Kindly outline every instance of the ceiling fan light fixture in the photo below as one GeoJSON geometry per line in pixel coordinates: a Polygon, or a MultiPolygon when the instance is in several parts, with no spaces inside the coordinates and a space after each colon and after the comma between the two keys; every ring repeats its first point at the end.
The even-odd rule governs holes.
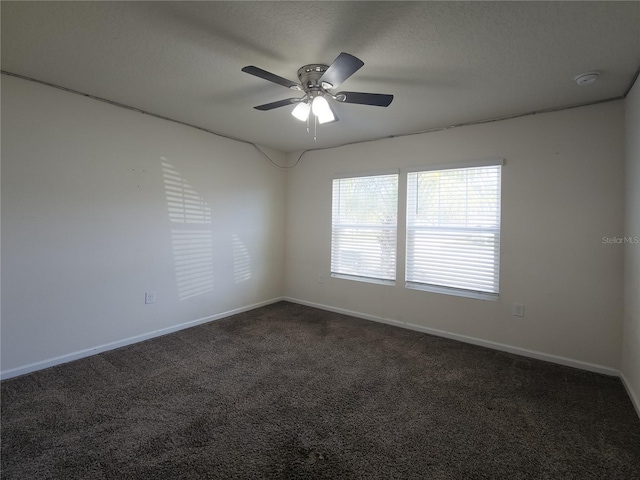
{"type": "Polygon", "coordinates": [[[309,104],[305,102],[301,102],[292,110],[291,114],[296,118],[301,121],[305,121],[308,119],[311,108],[309,104]]]}
{"type": "Polygon", "coordinates": [[[317,117],[318,119],[318,123],[320,124],[324,124],[331,123],[338,120],[337,119],[337,118],[331,109],[329,109],[328,113],[325,114],[317,117]]]}
{"type": "Polygon", "coordinates": [[[323,96],[317,96],[313,99],[312,106],[312,110],[313,114],[317,117],[320,124],[329,123],[335,120],[335,116],[332,111],[328,102],[323,96]]]}

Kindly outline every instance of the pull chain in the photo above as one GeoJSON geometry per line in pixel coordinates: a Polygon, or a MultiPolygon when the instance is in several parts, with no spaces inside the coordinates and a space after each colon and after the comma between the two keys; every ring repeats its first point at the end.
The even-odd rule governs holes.
{"type": "Polygon", "coordinates": [[[312,115],[314,116],[314,142],[317,141],[317,117],[316,115],[312,115]]]}

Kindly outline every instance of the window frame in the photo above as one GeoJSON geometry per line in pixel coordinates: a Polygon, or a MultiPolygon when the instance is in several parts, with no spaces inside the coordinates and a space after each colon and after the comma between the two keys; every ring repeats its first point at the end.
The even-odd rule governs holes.
{"type": "Polygon", "coordinates": [[[495,292],[488,292],[434,284],[411,281],[407,280],[408,273],[410,229],[409,224],[409,191],[408,186],[409,174],[414,173],[440,171],[498,166],[503,167],[505,162],[503,158],[488,158],[474,161],[435,165],[427,165],[412,167],[404,170],[403,174],[405,184],[404,199],[404,218],[398,220],[403,220],[405,238],[404,265],[405,288],[409,289],[484,300],[495,301],[499,299],[500,287],[499,289],[502,221],[502,167],[500,171],[499,200],[498,229],[488,229],[484,230],[497,232],[499,240],[494,253],[494,274],[497,287],[495,292]]]}
{"type": "Polygon", "coordinates": [[[368,283],[395,286],[398,278],[398,256],[399,234],[400,217],[399,216],[401,174],[399,169],[385,169],[365,172],[349,173],[343,173],[331,176],[331,222],[330,245],[330,277],[334,278],[350,280],[368,283]],[[396,175],[395,227],[395,239],[393,279],[389,279],[357,275],[340,272],[334,272],[334,264],[333,260],[334,256],[334,232],[335,224],[334,219],[335,207],[334,202],[335,198],[334,189],[335,180],[353,179],[371,177],[396,175]]]}

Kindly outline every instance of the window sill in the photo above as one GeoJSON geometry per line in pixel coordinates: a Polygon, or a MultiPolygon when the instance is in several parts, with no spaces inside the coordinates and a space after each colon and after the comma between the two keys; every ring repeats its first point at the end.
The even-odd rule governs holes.
{"type": "Polygon", "coordinates": [[[331,273],[331,278],[336,278],[355,281],[378,284],[382,285],[395,286],[396,284],[395,280],[378,279],[374,278],[364,277],[352,275],[343,274],[335,273],[331,273]]]}
{"type": "Polygon", "coordinates": [[[499,294],[493,293],[474,291],[448,287],[425,284],[406,282],[405,288],[455,296],[491,301],[498,301],[499,297],[499,294]]]}

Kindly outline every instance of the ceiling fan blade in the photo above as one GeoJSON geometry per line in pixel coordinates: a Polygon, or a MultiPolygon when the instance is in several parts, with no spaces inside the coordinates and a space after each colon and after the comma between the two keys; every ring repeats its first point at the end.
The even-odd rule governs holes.
{"type": "Polygon", "coordinates": [[[342,52],[327,69],[319,80],[321,86],[323,82],[332,85],[328,88],[335,88],[347,79],[365,64],[361,60],[354,56],[344,52],[342,52]]]}
{"type": "Polygon", "coordinates": [[[300,85],[297,83],[284,78],[259,68],[254,66],[247,66],[241,69],[244,72],[253,75],[271,82],[293,89],[300,89],[300,85]]]}
{"type": "Polygon", "coordinates": [[[386,107],[391,103],[394,95],[357,92],[344,92],[340,92],[336,95],[342,102],[347,103],[386,107]],[[342,100],[342,95],[345,98],[342,100]]]}
{"type": "Polygon", "coordinates": [[[257,106],[254,107],[254,109],[265,111],[271,110],[277,108],[289,105],[296,103],[298,103],[304,99],[302,98],[289,98],[286,99],[270,103],[257,106]]]}

